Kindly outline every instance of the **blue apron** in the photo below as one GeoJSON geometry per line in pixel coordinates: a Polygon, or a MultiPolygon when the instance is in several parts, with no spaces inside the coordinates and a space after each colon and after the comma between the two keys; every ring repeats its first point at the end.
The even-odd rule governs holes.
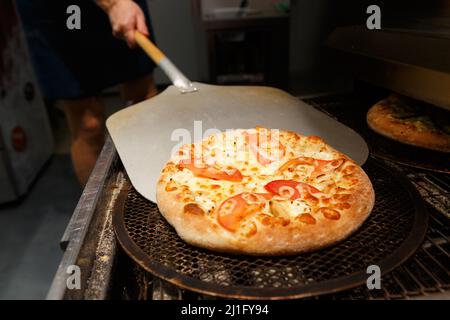
{"type": "MultiPolygon", "coordinates": [[[[125,81],[134,79],[152,72],[155,65],[139,48],[133,49],[128,48],[126,42],[113,36],[108,16],[91,0],[16,0],[17,8],[21,18],[34,68],[43,94],[47,99],[73,99],[97,95],[103,89],[116,85],[125,81]],[[66,21],[69,16],[66,12],[68,5],[77,4],[81,10],[81,30],[69,30],[66,26],[66,21]]],[[[146,0],[136,0],[143,10],[146,16],[147,24],[152,35],[151,23],[146,0]]]]}

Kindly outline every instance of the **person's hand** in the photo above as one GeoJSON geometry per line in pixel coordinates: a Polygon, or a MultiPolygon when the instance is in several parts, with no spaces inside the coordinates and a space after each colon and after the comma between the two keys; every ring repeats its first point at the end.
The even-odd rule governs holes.
{"type": "Polygon", "coordinates": [[[117,0],[112,2],[105,9],[109,17],[113,32],[113,35],[117,37],[125,40],[130,48],[134,48],[136,45],[135,36],[135,32],[138,31],[147,36],[150,35],[146,24],[144,12],[142,10],[133,0],[117,0]]]}

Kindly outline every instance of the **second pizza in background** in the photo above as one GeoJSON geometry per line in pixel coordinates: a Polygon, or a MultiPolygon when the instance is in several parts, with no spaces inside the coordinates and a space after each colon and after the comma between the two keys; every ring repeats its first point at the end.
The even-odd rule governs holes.
{"type": "Polygon", "coordinates": [[[392,94],[387,98],[382,100],[369,109],[367,116],[367,122],[369,127],[376,132],[386,137],[402,143],[427,149],[449,153],[450,151],[450,112],[440,108],[428,105],[425,106],[424,103],[396,94],[392,94]]]}

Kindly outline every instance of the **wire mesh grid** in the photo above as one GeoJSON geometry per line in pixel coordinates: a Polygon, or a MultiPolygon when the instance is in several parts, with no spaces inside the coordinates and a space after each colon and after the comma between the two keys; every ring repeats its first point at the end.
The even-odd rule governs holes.
{"type": "Polygon", "coordinates": [[[374,290],[370,291],[364,286],[343,292],[332,297],[343,299],[400,299],[416,297],[439,293],[447,293],[450,288],[450,192],[449,157],[444,154],[403,145],[380,136],[369,130],[365,122],[365,116],[368,108],[380,98],[371,99],[351,93],[352,94],[333,95],[310,99],[306,101],[328,115],[348,125],[363,135],[368,143],[372,153],[390,161],[384,163],[404,173],[418,191],[427,204],[430,215],[430,222],[424,242],[416,254],[400,267],[383,277],[382,290],[374,290]],[[423,170],[411,167],[418,167],[426,170],[423,170]],[[403,166],[399,164],[406,164],[409,166],[403,166]]]}
{"type": "Polygon", "coordinates": [[[207,294],[238,297],[300,297],[327,293],[345,289],[360,284],[367,278],[366,269],[369,265],[376,264],[388,271],[404,261],[420,245],[421,239],[417,239],[426,228],[426,213],[410,193],[410,189],[393,174],[371,158],[364,167],[371,179],[377,196],[375,206],[369,218],[357,232],[346,240],[332,247],[318,251],[289,257],[261,257],[237,256],[212,252],[191,246],[180,239],[174,230],[164,219],[159,212],[156,205],[146,200],[133,189],[128,191],[123,208],[123,233],[116,229],[119,240],[129,254],[144,268],[184,288],[207,294]]]}

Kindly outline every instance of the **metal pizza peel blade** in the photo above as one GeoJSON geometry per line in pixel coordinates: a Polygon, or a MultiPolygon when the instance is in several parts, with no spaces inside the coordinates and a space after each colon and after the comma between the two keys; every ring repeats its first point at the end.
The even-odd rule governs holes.
{"type": "Polygon", "coordinates": [[[189,82],[164,55],[158,63],[169,76],[174,84],[155,97],[119,111],[109,117],[106,124],[124,167],[135,189],[148,200],[156,202],[156,185],[162,169],[176,147],[184,143],[191,143],[201,140],[215,129],[222,131],[229,129],[245,129],[260,126],[276,129],[291,130],[303,135],[313,135],[321,137],[325,142],[348,156],[361,165],[366,161],[369,153],[367,145],[361,136],[346,126],[287,93],[276,88],[253,86],[220,86],[189,82]]]}

